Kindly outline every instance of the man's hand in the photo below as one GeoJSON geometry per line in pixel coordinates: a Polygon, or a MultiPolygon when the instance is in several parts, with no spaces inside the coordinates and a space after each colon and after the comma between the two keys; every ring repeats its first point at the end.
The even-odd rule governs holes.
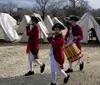
{"type": "Polygon", "coordinates": [[[49,37],[53,37],[53,34],[49,33],[48,36],[49,37]]]}
{"type": "Polygon", "coordinates": [[[77,40],[77,37],[75,36],[72,38],[75,40],[77,40]]]}
{"type": "Polygon", "coordinates": [[[30,30],[30,25],[29,22],[26,26],[26,30],[30,30]]]}

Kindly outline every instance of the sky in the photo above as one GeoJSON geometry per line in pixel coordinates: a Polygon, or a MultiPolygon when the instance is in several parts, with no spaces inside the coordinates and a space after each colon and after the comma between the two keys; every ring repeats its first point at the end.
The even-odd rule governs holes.
{"type": "Polygon", "coordinates": [[[4,0],[0,0],[0,3],[6,3],[10,2],[14,3],[18,5],[18,7],[32,7],[35,0],[32,0],[33,2],[32,4],[31,0],[4,0]]]}
{"type": "Polygon", "coordinates": [[[93,8],[97,9],[100,8],[100,0],[86,0],[88,1],[90,6],[93,8]]]}
{"type": "MultiPolygon", "coordinates": [[[[0,0],[0,3],[8,3],[10,1],[16,4],[20,7],[32,7],[35,0],[33,0],[33,4],[30,0],[0,0]]],[[[86,0],[90,3],[89,4],[92,8],[96,9],[100,8],[100,0],[86,0]]]]}

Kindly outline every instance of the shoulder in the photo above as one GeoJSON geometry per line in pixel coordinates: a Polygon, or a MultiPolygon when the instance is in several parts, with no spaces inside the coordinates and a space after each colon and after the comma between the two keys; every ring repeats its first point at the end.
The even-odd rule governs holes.
{"type": "Polygon", "coordinates": [[[75,27],[80,28],[80,26],[76,24],[75,27]]]}
{"type": "Polygon", "coordinates": [[[37,26],[36,27],[36,28],[39,32],[40,28],[37,26]]]}
{"type": "Polygon", "coordinates": [[[81,30],[82,30],[82,27],[78,25],[75,25],[75,27],[81,30]]]}
{"type": "Polygon", "coordinates": [[[37,26],[34,26],[33,29],[35,30],[39,30],[41,29],[37,26]]]}
{"type": "Polygon", "coordinates": [[[59,38],[62,40],[64,40],[64,38],[62,34],[61,35],[59,38]]]}

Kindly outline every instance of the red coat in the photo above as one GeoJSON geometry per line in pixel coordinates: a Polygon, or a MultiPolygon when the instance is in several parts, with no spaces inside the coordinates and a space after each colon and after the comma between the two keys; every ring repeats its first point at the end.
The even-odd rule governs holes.
{"type": "MultiPolygon", "coordinates": [[[[81,27],[77,25],[73,26],[75,27],[72,27],[73,38],[75,36],[79,38],[76,42],[77,47],[81,50],[82,45],[81,47],[81,41],[83,38],[83,32],[81,27]]],[[[66,41],[69,35],[69,28],[65,36],[65,39],[66,41]]]]}
{"type": "Polygon", "coordinates": [[[31,29],[33,30],[30,30],[29,25],[27,28],[29,29],[26,29],[26,33],[28,37],[29,36],[28,42],[27,46],[26,53],[29,53],[31,51],[33,55],[36,55],[38,53],[39,49],[39,35],[40,31],[38,27],[36,26],[31,29]]]}
{"type": "Polygon", "coordinates": [[[64,39],[62,35],[63,34],[58,34],[60,35],[54,36],[56,37],[52,39],[48,39],[50,42],[53,48],[53,52],[55,60],[63,67],[64,61],[64,52],[63,51],[64,39]]]}

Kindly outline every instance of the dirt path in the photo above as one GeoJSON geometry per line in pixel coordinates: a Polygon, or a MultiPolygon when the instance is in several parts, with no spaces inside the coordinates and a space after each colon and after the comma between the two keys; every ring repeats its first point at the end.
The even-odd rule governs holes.
{"type": "MultiPolygon", "coordinates": [[[[42,62],[46,64],[46,68],[44,73],[42,74],[40,74],[40,70],[38,65],[35,66],[35,75],[27,77],[23,76],[28,70],[29,65],[28,64],[28,58],[25,52],[26,48],[26,44],[15,44],[7,43],[4,43],[0,44],[0,85],[49,85],[50,81],[51,83],[50,72],[50,60],[49,53],[50,45],[48,44],[41,44],[39,55],[42,62]]],[[[73,66],[74,68],[74,72],[70,74],[71,76],[68,83],[65,85],[100,85],[100,45],[83,45],[83,49],[84,59],[83,59],[85,63],[85,67],[83,71],[79,71],[78,64],[75,68],[76,63],[75,62],[73,66]]],[[[63,77],[62,75],[58,75],[57,78],[57,85],[64,85],[63,82],[63,77]]],[[[68,63],[66,60],[65,69],[69,68],[68,67],[68,63]]]]}

